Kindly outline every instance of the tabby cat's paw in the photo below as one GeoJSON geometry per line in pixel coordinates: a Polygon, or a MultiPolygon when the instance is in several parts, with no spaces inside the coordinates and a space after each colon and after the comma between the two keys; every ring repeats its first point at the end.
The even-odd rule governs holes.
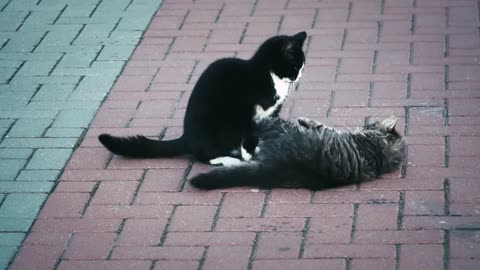
{"type": "Polygon", "coordinates": [[[306,128],[319,128],[323,127],[323,124],[314,120],[304,117],[299,117],[298,119],[298,123],[302,126],[306,128]]]}

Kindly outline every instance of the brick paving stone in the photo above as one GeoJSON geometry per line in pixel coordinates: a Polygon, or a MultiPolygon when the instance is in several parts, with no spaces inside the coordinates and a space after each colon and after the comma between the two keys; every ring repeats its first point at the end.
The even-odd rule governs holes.
{"type": "Polygon", "coordinates": [[[354,270],[360,270],[365,269],[363,270],[372,269],[380,269],[391,270],[395,269],[395,261],[391,259],[352,259],[351,262],[351,269],[354,270]]]}
{"type": "Polygon", "coordinates": [[[0,1],[0,240],[0,268],[23,269],[124,269],[233,269],[469,269],[478,269],[479,198],[478,194],[479,128],[479,68],[478,5],[477,1],[376,1],[372,0],[314,1],[293,0],[223,1],[128,0],[116,1],[0,1]],[[186,180],[193,175],[210,170],[209,166],[185,158],[140,160],[112,156],[96,139],[103,132],[124,136],[139,134],[170,139],[181,135],[185,109],[193,86],[210,62],[222,57],[249,57],[263,40],[276,34],[291,34],[304,29],[308,34],[305,75],[282,109],[281,117],[309,116],[335,127],[353,127],[394,114],[400,118],[399,132],[406,135],[407,156],[402,169],[370,182],[323,191],[283,189],[265,190],[238,188],[207,192],[194,189],[186,180]]]}
{"type": "Polygon", "coordinates": [[[400,269],[412,269],[412,267],[416,269],[444,269],[444,258],[443,260],[444,251],[443,246],[439,245],[402,245],[400,249],[400,261],[399,263],[400,269]]]}
{"type": "MultiPolygon", "coordinates": [[[[62,260],[62,262],[58,265],[58,269],[67,270],[78,270],[82,269],[89,270],[99,270],[108,269],[112,270],[116,269],[120,270],[121,269],[133,269],[144,270],[151,269],[152,262],[148,261],[136,260],[109,261],[91,260],[62,260]]],[[[164,268],[167,269],[173,269],[171,268],[164,268]]]]}
{"type": "Polygon", "coordinates": [[[86,260],[87,259],[97,260],[102,259],[106,259],[112,247],[114,240],[116,236],[116,233],[75,233],[72,238],[66,251],[62,257],[68,260],[82,259],[86,260]]]}
{"type": "Polygon", "coordinates": [[[230,246],[224,247],[212,246],[208,248],[204,264],[205,269],[246,269],[248,266],[252,247],[245,246],[230,246]]]}
{"type": "Polygon", "coordinates": [[[302,239],[302,234],[299,232],[263,232],[259,238],[257,243],[257,247],[255,257],[257,259],[279,259],[296,258],[299,256],[302,239]]]}

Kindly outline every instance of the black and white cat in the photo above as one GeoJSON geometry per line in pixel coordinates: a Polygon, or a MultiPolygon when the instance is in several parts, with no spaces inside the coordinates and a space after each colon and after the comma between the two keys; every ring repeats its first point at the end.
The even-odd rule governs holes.
{"type": "Polygon", "coordinates": [[[235,166],[221,168],[193,177],[190,181],[192,185],[202,189],[213,189],[240,186],[253,186],[263,188],[283,187],[300,188],[307,188],[315,190],[356,183],[374,178],[399,168],[403,159],[405,145],[401,136],[396,132],[395,127],[397,119],[394,115],[379,123],[375,123],[354,131],[340,131],[306,118],[299,118],[299,125],[280,119],[266,119],[259,124],[260,150],[251,160],[235,166]]]}
{"type": "Polygon", "coordinates": [[[307,36],[304,31],[291,36],[275,36],[265,41],[259,48],[251,59],[245,60],[234,58],[227,58],[218,60],[209,65],[199,78],[191,94],[186,110],[183,135],[177,139],[167,141],[153,140],[140,135],[133,137],[117,137],[102,133],[99,137],[100,142],[113,153],[124,156],[144,158],[163,157],[170,157],[182,155],[191,155],[198,160],[215,165],[229,165],[241,163],[239,159],[250,160],[259,140],[251,134],[256,123],[269,116],[277,116],[288,94],[290,85],[301,77],[305,62],[305,57],[302,48],[307,36]]]}

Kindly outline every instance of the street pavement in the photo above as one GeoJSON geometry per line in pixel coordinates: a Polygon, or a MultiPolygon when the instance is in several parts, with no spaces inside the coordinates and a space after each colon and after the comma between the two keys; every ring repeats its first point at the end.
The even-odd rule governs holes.
{"type": "Polygon", "coordinates": [[[195,0],[127,0],[50,0],[0,0],[0,235],[0,268],[23,269],[426,269],[477,269],[480,264],[480,69],[479,0],[323,0],[195,0]],[[210,62],[223,57],[249,58],[263,40],[277,34],[293,34],[299,31],[307,31],[305,72],[301,82],[292,92],[282,111],[283,118],[309,117],[339,128],[353,127],[394,114],[401,119],[398,128],[407,141],[407,156],[401,169],[375,181],[323,191],[238,188],[205,192],[192,188],[187,179],[211,167],[185,158],[134,160],[111,155],[97,140],[98,134],[132,135],[139,134],[166,139],[180,136],[187,100],[198,77],[210,62]]]}

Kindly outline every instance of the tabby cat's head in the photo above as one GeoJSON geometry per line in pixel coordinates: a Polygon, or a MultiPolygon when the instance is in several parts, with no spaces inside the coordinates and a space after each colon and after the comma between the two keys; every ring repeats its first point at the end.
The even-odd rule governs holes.
{"type": "Polygon", "coordinates": [[[297,81],[300,77],[305,63],[305,56],[302,48],[307,36],[306,32],[300,32],[291,36],[283,35],[275,36],[267,40],[262,44],[253,57],[252,60],[267,66],[268,69],[281,79],[285,79],[291,82],[297,81]]]}
{"type": "Polygon", "coordinates": [[[404,155],[405,142],[395,128],[399,119],[393,115],[380,122],[376,122],[369,124],[365,126],[365,130],[367,133],[371,133],[379,139],[377,141],[382,149],[383,156],[382,169],[381,173],[385,173],[399,168],[402,162],[404,155]]]}

